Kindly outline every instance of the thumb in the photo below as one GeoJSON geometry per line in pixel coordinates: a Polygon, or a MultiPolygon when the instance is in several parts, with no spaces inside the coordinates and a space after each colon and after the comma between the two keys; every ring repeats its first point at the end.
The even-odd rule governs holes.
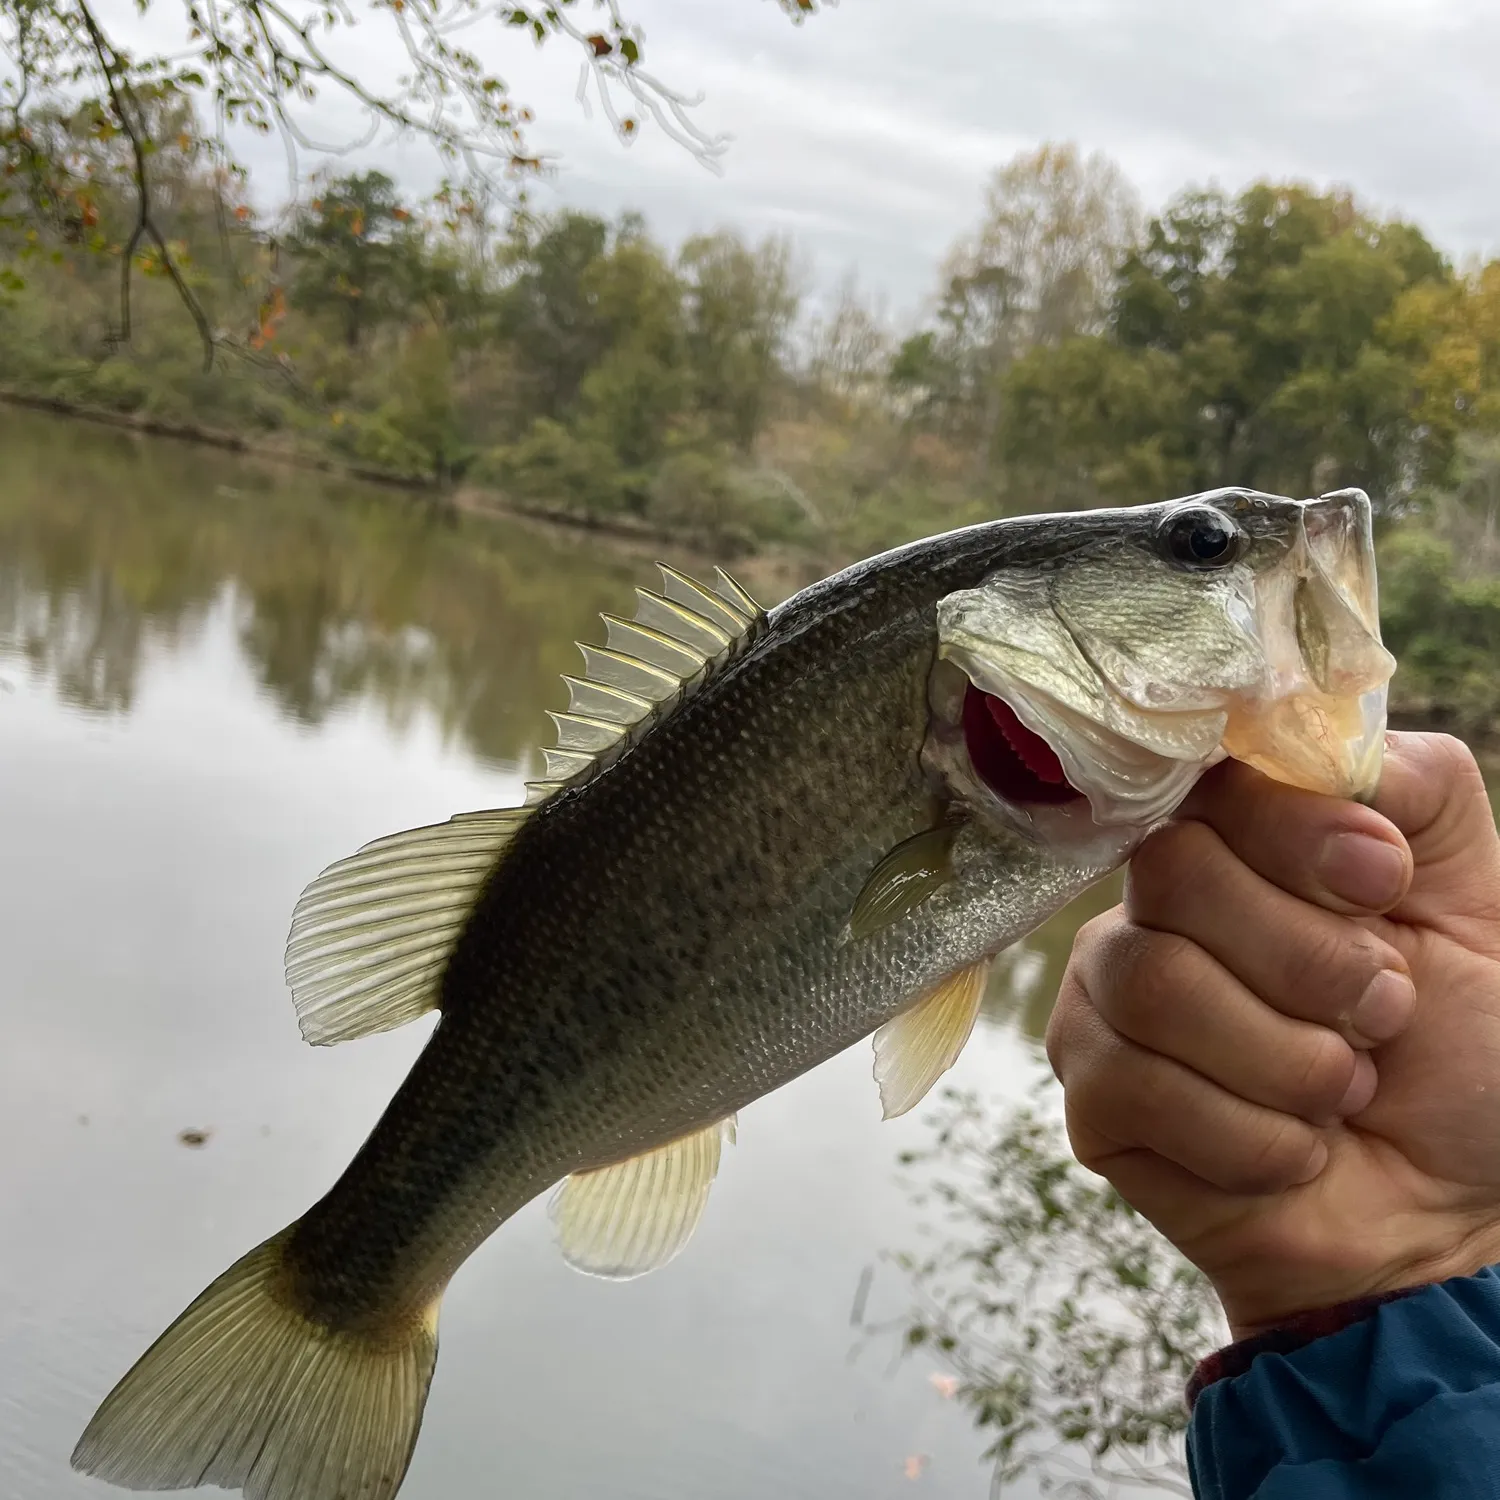
{"type": "Polygon", "coordinates": [[[1388,736],[1382,775],[1372,806],[1401,831],[1411,851],[1415,871],[1408,895],[1389,915],[1393,920],[1441,929],[1466,942],[1475,942],[1474,923],[1485,923],[1483,948],[1494,947],[1500,935],[1492,925],[1500,921],[1500,839],[1482,775],[1471,751],[1459,740],[1443,734],[1393,733],[1388,736]]]}

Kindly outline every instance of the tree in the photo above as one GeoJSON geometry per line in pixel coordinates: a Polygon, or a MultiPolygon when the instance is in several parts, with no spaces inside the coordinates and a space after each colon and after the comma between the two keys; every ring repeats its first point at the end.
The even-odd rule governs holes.
{"type": "MultiPolygon", "coordinates": [[[[532,111],[516,102],[490,60],[515,38],[574,47],[582,70],[580,95],[590,86],[610,124],[628,142],[648,120],[711,166],[728,143],[703,131],[691,116],[693,101],[645,68],[643,36],[614,0],[565,0],[537,5],[508,0],[486,7],[469,0],[370,0],[344,5],[305,0],[138,0],[138,10],[180,11],[184,44],[158,53],[137,53],[122,44],[93,0],[0,0],[0,46],[11,67],[0,79],[0,175],[20,180],[34,204],[62,204],[73,187],[37,149],[32,125],[39,105],[56,109],[79,100],[127,144],[133,223],[119,251],[124,267],[117,338],[130,337],[129,279],[137,253],[145,246],[157,256],[197,323],[209,365],[220,342],[159,221],[157,155],[165,141],[151,113],[154,98],[181,99],[212,122],[213,146],[227,175],[236,172],[227,127],[279,133],[289,150],[318,149],[303,117],[320,93],[352,101],[365,115],[364,143],[384,132],[425,138],[451,166],[484,183],[516,185],[545,167],[527,143],[532,111]],[[361,57],[400,57],[399,82],[385,88],[361,76],[361,57]]],[[[818,10],[818,0],[776,0],[781,10],[799,22],[818,10]]]]}
{"type": "Polygon", "coordinates": [[[952,248],[944,265],[933,350],[933,390],[944,390],[952,426],[967,430],[987,459],[1001,409],[1000,379],[1011,364],[1029,350],[1103,328],[1118,259],[1134,243],[1138,217],[1135,194],[1116,165],[1098,152],[1085,158],[1073,145],[1047,144],[1032,152],[1023,152],[998,169],[988,183],[981,222],[952,248]]]}
{"type": "Polygon", "coordinates": [[[1423,419],[1423,362],[1438,328],[1421,317],[1453,279],[1441,255],[1411,225],[1373,218],[1346,192],[1319,193],[1295,184],[1260,183],[1232,201],[1216,193],[1187,192],[1152,221],[1142,246],[1121,261],[1108,329],[1091,340],[1099,370],[1081,346],[1036,347],[1005,376],[1008,407],[998,435],[1000,453],[1036,485],[1071,490],[1078,500],[1150,498],[1153,465],[1125,464],[1136,476],[1121,478],[1120,459],[1152,442],[1163,463],[1157,476],[1175,489],[1240,484],[1304,494],[1352,484],[1369,489],[1379,503],[1398,505],[1421,484],[1441,479],[1453,453],[1452,438],[1423,419]]]}
{"type": "Polygon", "coordinates": [[[659,458],[672,423],[683,414],[688,388],[682,330],[682,287],[669,261],[647,235],[641,222],[627,218],[617,230],[608,253],[596,261],[585,274],[586,290],[609,345],[579,385],[580,430],[608,445],[627,468],[641,468],[659,458]]]}
{"type": "Polygon", "coordinates": [[[382,172],[372,171],[325,181],[310,204],[298,214],[288,241],[296,259],[292,290],[294,303],[314,312],[334,308],[349,350],[357,349],[364,334],[403,311],[422,290],[424,247],[410,211],[401,204],[394,182],[382,172]]]}
{"type": "Polygon", "coordinates": [[[1190,1497],[1183,1446],[1187,1417],[1183,1391],[1197,1361],[1228,1333],[1208,1281],[1106,1184],[1076,1165],[1057,1127],[1033,1110],[1022,1109],[992,1120],[975,1097],[949,1090],[937,1119],[934,1146],[901,1158],[932,1173],[916,1190],[919,1201],[943,1209],[949,1238],[928,1254],[903,1253],[895,1257],[910,1277],[917,1303],[898,1326],[905,1349],[927,1351],[953,1373],[938,1385],[967,1408],[990,1442],[996,1490],[1028,1473],[1039,1479],[1043,1493],[1064,1493],[1078,1500],[1107,1500],[1121,1484],[1190,1497]]]}
{"type": "Polygon", "coordinates": [[[857,272],[852,267],[840,282],[832,308],[826,316],[815,319],[809,331],[809,374],[822,389],[849,401],[876,389],[883,373],[891,367],[891,339],[884,304],[866,298],[860,291],[857,272]]]}
{"type": "Polygon", "coordinates": [[[753,248],[731,230],[689,239],[680,252],[677,268],[684,284],[684,338],[696,406],[716,435],[747,451],[764,425],[772,393],[780,377],[785,346],[801,305],[801,290],[789,240],[770,236],[753,248]]]}
{"type": "Polygon", "coordinates": [[[591,269],[606,253],[610,236],[609,224],[595,216],[568,211],[549,219],[519,219],[502,254],[502,270],[508,281],[501,295],[498,322],[499,336],[526,353],[526,390],[523,396],[524,413],[556,420],[569,415],[584,377],[608,344],[608,330],[596,315],[586,280],[591,269]]]}

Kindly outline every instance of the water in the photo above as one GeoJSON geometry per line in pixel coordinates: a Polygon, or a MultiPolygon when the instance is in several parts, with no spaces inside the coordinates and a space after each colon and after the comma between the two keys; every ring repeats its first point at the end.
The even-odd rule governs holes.
{"type": "MultiPolygon", "coordinates": [[[[357,1147],[421,1045],[427,1026],[318,1051],[300,1042],[279,961],[295,896],[316,870],[375,834],[517,799],[579,637],[598,638],[597,610],[620,606],[647,568],[597,543],[514,525],[445,522],[409,498],[323,483],[209,453],[0,410],[0,932],[6,975],[0,1019],[0,1497],[51,1500],[115,1493],[68,1471],[67,1455],[99,1397],[207,1280],[321,1194],[357,1147]]],[[[850,1312],[866,1268],[875,1266],[867,1316],[897,1316],[908,1303],[902,1279],[881,1252],[920,1244],[921,1216],[898,1183],[895,1154],[926,1140],[923,1111],[883,1127],[864,1045],[745,1111],[700,1233],[666,1271],[623,1286],[589,1281],[561,1265],[539,1203],[505,1226],[462,1270],[443,1304],[442,1354],[404,1499],[760,1500],[765,1496],[987,1496],[982,1439],[928,1381],[934,1366],[860,1338],[850,1312]]],[[[954,1082],[993,1093],[1022,1092],[1041,1070],[1036,1043],[1075,921],[1069,915],[1008,956],[954,1082]]]]}

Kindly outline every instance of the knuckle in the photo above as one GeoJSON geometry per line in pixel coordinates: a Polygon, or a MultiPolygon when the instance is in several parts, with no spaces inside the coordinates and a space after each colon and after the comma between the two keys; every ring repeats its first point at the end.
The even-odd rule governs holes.
{"type": "Polygon", "coordinates": [[[1347,1041],[1331,1031],[1318,1026],[1306,1039],[1301,1051],[1300,1075],[1295,1078],[1288,1105],[1305,1117],[1327,1118],[1344,1098],[1353,1080],[1356,1063],[1354,1051],[1347,1041]]]}
{"type": "Polygon", "coordinates": [[[1452,735],[1435,733],[1426,736],[1435,757],[1439,759],[1448,776],[1458,783],[1483,784],[1483,775],[1472,749],[1463,741],[1452,735]]]}
{"type": "Polygon", "coordinates": [[[1090,1032],[1081,1027],[1060,1050],[1054,1068],[1060,1063],[1067,1076],[1058,1075],[1063,1084],[1068,1113],[1081,1119],[1108,1120],[1116,1113],[1121,1089],[1128,1080],[1128,1071],[1120,1067],[1121,1050],[1116,1035],[1106,1026],[1097,1026],[1090,1032]]]}
{"type": "Polygon", "coordinates": [[[1226,848],[1219,836],[1202,821],[1184,820],[1169,824],[1153,833],[1142,845],[1131,861],[1128,879],[1128,903],[1133,914],[1146,917],[1171,915],[1180,909],[1187,893],[1200,891],[1204,883],[1211,880],[1222,863],[1226,848]]]}
{"type": "Polygon", "coordinates": [[[1076,979],[1070,972],[1064,976],[1056,1002],[1048,1019],[1044,1041],[1046,1056],[1054,1074],[1060,1083],[1065,1083],[1065,1068],[1070,1058],[1077,1032],[1074,1017],[1078,1007],[1088,1003],[1076,979]]]}
{"type": "Polygon", "coordinates": [[[1404,966],[1400,955],[1354,920],[1318,912],[1291,932],[1284,928],[1272,950],[1272,964],[1267,973],[1268,991],[1260,997],[1283,1013],[1327,1024],[1346,1018],[1380,968],[1404,966]]]}
{"type": "Polygon", "coordinates": [[[1306,1171],[1313,1143],[1311,1128],[1302,1121],[1257,1110],[1257,1118],[1244,1133],[1245,1148],[1237,1160],[1228,1167],[1221,1185],[1231,1192],[1254,1195],[1283,1191],[1299,1182],[1306,1171]]]}
{"type": "Polygon", "coordinates": [[[1129,924],[1114,934],[1101,956],[1107,978],[1095,998],[1102,1013],[1125,1034],[1140,1042],[1159,1036],[1197,995],[1203,986],[1206,954],[1190,939],[1129,924]]]}

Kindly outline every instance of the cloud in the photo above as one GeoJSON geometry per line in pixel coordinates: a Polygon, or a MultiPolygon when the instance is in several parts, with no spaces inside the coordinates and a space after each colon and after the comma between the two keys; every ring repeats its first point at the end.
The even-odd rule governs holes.
{"type": "MultiPolygon", "coordinates": [[[[734,138],[716,178],[654,128],[625,149],[598,113],[588,120],[573,97],[578,73],[565,47],[533,48],[514,33],[498,32],[491,60],[539,116],[534,143],[560,158],[556,178],[536,191],[537,202],[609,213],[638,208],[668,240],[728,222],[754,233],[793,232],[830,282],[851,262],[899,308],[914,309],[931,289],[941,253],[974,217],[987,173],[1016,151],[1053,138],[1107,151],[1155,206],[1189,181],[1235,188],[1264,175],[1352,185],[1375,206],[1413,218],[1453,255],[1500,251],[1500,114],[1491,103],[1500,65],[1500,9],[1489,0],[1275,0],[1213,5],[1181,0],[850,0],[796,28],[767,0],[633,0],[625,9],[646,28],[646,64],[669,83],[705,94],[695,119],[734,138]]],[[[418,191],[436,181],[437,166],[420,147],[385,145],[356,159],[385,163],[418,191]]],[[[250,143],[254,171],[280,191],[284,168],[273,143],[250,143]]],[[[374,49],[372,29],[353,37],[362,64],[391,74],[397,60],[374,49]]],[[[151,25],[163,28],[174,9],[158,0],[151,25]]]]}

